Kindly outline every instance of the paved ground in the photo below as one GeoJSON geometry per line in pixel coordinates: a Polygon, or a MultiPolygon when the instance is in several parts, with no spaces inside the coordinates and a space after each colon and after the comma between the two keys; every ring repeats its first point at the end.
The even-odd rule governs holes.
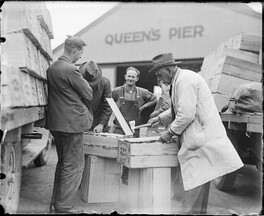
{"type": "MultiPolygon", "coordinates": [[[[262,199],[261,177],[260,173],[256,170],[254,166],[248,166],[248,165],[240,170],[239,175],[236,182],[234,191],[227,193],[217,190],[211,182],[209,197],[208,210],[208,214],[212,215],[227,214],[247,215],[251,213],[259,213],[262,207],[261,197],[262,199]]],[[[22,183],[18,213],[48,213],[48,211],[51,196],[55,169],[57,158],[55,147],[53,145],[52,148],[49,160],[45,167],[36,167],[32,165],[28,168],[23,170],[22,183]]],[[[103,213],[108,214],[115,211],[121,214],[126,213],[126,209],[119,203],[91,204],[87,204],[81,200],[79,193],[76,199],[76,206],[85,210],[88,214],[97,213],[103,213]]],[[[177,200],[172,200],[172,214],[177,214],[180,204],[177,200]]],[[[120,191],[124,191],[124,186],[123,184],[120,191]]]]}

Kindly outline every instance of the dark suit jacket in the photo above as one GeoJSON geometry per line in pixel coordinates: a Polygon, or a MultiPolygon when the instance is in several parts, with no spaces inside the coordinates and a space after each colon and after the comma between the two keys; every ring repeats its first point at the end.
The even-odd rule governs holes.
{"type": "Polygon", "coordinates": [[[91,130],[100,123],[104,125],[107,129],[107,124],[110,117],[112,113],[112,111],[107,101],[106,102],[106,98],[110,98],[112,97],[110,80],[105,77],[101,77],[101,78],[98,83],[93,86],[91,86],[93,90],[93,97],[91,107],[93,111],[94,119],[93,124],[91,128],[91,130]]]}
{"type": "Polygon", "coordinates": [[[46,127],[50,130],[63,132],[74,133],[79,133],[89,129],[92,125],[93,119],[92,109],[91,109],[90,105],[92,98],[92,89],[86,80],[84,80],[77,67],[74,66],[67,57],[62,56],[47,69],[48,90],[48,100],[47,119],[47,123],[46,127]]]}

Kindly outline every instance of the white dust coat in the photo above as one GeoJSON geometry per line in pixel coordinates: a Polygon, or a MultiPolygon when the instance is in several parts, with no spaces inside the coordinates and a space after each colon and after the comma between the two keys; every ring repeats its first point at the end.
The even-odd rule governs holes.
{"type": "Polygon", "coordinates": [[[178,153],[178,160],[180,165],[184,189],[189,190],[201,185],[216,178],[241,168],[243,164],[238,154],[227,136],[226,131],[223,125],[210,90],[205,81],[200,75],[192,71],[178,68],[172,83],[172,102],[175,114],[175,119],[172,121],[171,108],[160,114],[161,120],[164,123],[172,122],[170,128],[175,133],[180,135],[181,148],[178,153]]]}

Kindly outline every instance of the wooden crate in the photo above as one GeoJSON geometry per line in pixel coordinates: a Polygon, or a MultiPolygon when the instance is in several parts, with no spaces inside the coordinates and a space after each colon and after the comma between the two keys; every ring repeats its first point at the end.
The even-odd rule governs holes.
{"type": "Polygon", "coordinates": [[[226,74],[231,75],[235,77],[241,78],[246,80],[260,82],[262,77],[262,70],[261,65],[240,59],[229,56],[226,56],[221,58],[215,63],[216,67],[214,71],[214,76],[218,75],[219,74],[226,74]]]}
{"type": "Polygon", "coordinates": [[[21,89],[23,94],[24,104],[26,106],[32,106],[36,105],[34,101],[34,96],[33,96],[31,83],[30,76],[28,73],[20,71],[19,75],[21,82],[22,87],[21,89]]]}
{"type": "Polygon", "coordinates": [[[1,33],[4,34],[10,33],[24,29],[28,29],[37,38],[39,38],[38,31],[38,23],[36,15],[33,7],[32,7],[34,3],[32,4],[29,3],[25,4],[21,4],[18,2],[5,2],[5,4],[1,7],[4,19],[1,20],[2,23],[1,28],[1,33]]]}
{"type": "Polygon", "coordinates": [[[106,158],[96,157],[98,156],[85,155],[85,166],[82,179],[81,188],[81,198],[87,203],[97,203],[114,202],[118,202],[119,193],[120,173],[120,165],[116,161],[116,159],[106,158]]]}
{"type": "Polygon", "coordinates": [[[84,132],[84,141],[85,165],[83,177],[81,190],[82,198],[85,202],[90,203],[118,202],[119,190],[121,165],[117,162],[118,142],[118,138],[124,138],[124,135],[104,133],[84,132]]]}
{"type": "Polygon", "coordinates": [[[126,136],[117,134],[102,133],[86,132],[85,132],[84,135],[84,153],[86,154],[103,157],[108,158],[117,158],[118,146],[118,139],[124,138],[126,136]]]}
{"type": "Polygon", "coordinates": [[[24,106],[24,101],[21,82],[19,75],[19,73],[21,73],[19,69],[11,66],[9,66],[2,64],[1,67],[1,91],[2,89],[1,96],[1,106],[2,108],[11,107],[20,107],[24,106]]]}
{"type": "Polygon", "coordinates": [[[133,169],[129,169],[128,180],[128,185],[122,197],[123,200],[119,201],[125,203],[129,213],[133,214],[137,213],[142,214],[171,214],[171,199],[172,195],[171,178],[171,168],[161,167],[163,168],[151,168],[133,169]]]}
{"type": "Polygon", "coordinates": [[[255,35],[248,33],[243,32],[233,37],[229,47],[230,48],[243,50],[256,53],[258,54],[262,46],[262,36],[258,35],[255,35]]]}
{"type": "Polygon", "coordinates": [[[161,143],[158,139],[160,137],[145,137],[143,138],[134,138],[120,139],[118,142],[118,161],[123,165],[129,168],[139,168],[162,167],[174,167],[178,166],[177,153],[179,149],[179,144],[177,139],[175,138],[174,142],[168,143],[161,143]]]}
{"type": "Polygon", "coordinates": [[[2,53],[4,54],[2,57],[2,62],[5,64],[20,68],[28,68],[36,73],[40,75],[39,59],[37,49],[30,39],[22,32],[17,32],[19,33],[11,33],[7,35],[3,35],[9,39],[4,43],[1,45],[2,53]]]}
{"type": "Polygon", "coordinates": [[[240,78],[226,74],[220,74],[218,75],[217,75],[208,82],[208,85],[212,93],[218,93],[223,94],[229,96],[231,96],[233,92],[234,88],[242,84],[246,83],[251,82],[251,81],[240,78]]]}

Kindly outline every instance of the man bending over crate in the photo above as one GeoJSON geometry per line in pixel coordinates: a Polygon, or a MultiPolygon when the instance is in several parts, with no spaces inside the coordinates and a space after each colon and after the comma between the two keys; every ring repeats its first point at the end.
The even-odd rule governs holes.
{"type": "Polygon", "coordinates": [[[192,71],[179,68],[173,57],[172,53],[168,53],[158,55],[152,59],[153,67],[149,72],[155,72],[158,80],[162,80],[164,84],[171,85],[170,93],[171,97],[171,108],[148,121],[153,127],[158,124],[171,123],[168,129],[161,134],[160,139],[163,142],[169,142],[173,135],[179,136],[181,146],[178,153],[178,159],[180,167],[180,172],[184,189],[184,194],[182,203],[182,207],[179,213],[192,214],[205,214],[207,210],[208,197],[209,193],[210,181],[216,178],[232,172],[242,167],[243,164],[237,152],[227,136],[225,129],[223,125],[209,88],[203,78],[198,74],[192,71]]]}

